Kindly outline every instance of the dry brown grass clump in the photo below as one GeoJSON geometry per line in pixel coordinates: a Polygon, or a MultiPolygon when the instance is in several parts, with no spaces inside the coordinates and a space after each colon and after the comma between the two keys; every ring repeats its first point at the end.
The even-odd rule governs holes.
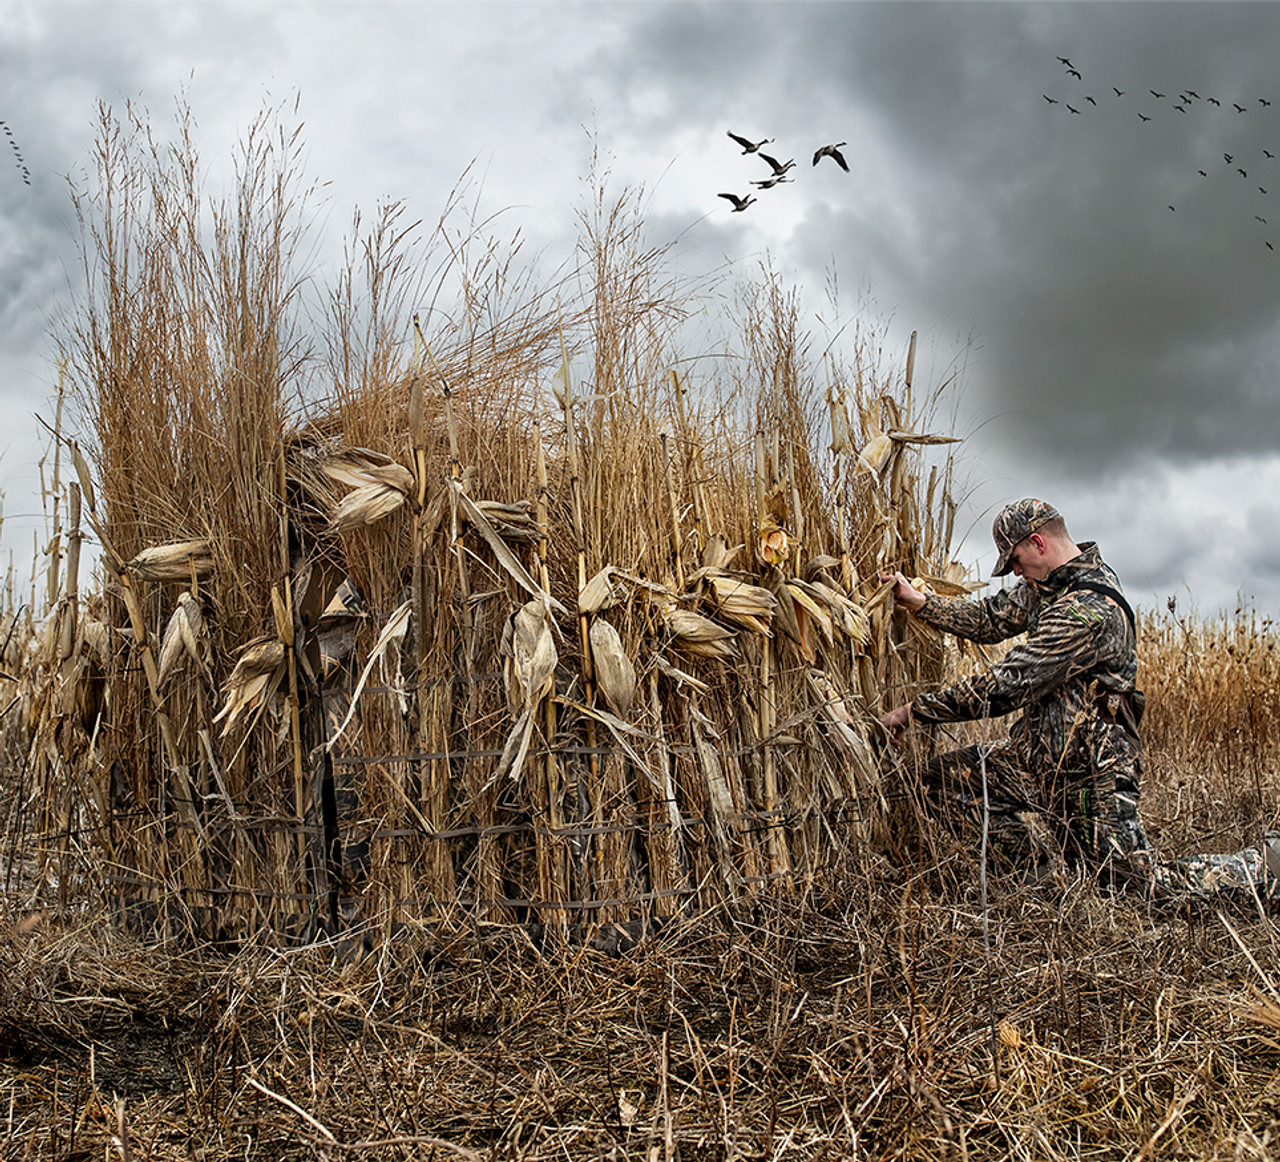
{"type": "Polygon", "coordinates": [[[351,946],[320,945],[284,953],[251,947],[232,959],[138,947],[98,924],[68,929],[30,922],[3,946],[0,1049],[9,1066],[0,1085],[12,1158],[128,1156],[139,1158],[441,1158],[830,1159],[1269,1158],[1277,1132],[1276,947],[1270,926],[1209,916],[1159,919],[1075,885],[1050,896],[993,896],[985,955],[983,911],[930,892],[923,881],[863,868],[825,894],[718,907],[671,925],[619,959],[592,949],[538,949],[520,927],[413,924],[356,957],[351,946]]]}

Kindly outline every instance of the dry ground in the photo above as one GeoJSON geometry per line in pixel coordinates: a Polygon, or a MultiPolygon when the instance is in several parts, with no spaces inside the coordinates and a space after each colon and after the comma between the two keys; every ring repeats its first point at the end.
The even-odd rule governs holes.
{"type": "Polygon", "coordinates": [[[522,929],[410,925],[358,958],[333,948],[219,950],[142,947],[99,918],[11,921],[1,954],[0,1095],[7,1158],[43,1159],[490,1158],[494,1159],[965,1158],[1267,1158],[1280,1131],[1280,1005],[1275,927],[1246,913],[1154,915],[1137,901],[1108,899],[1079,884],[1012,892],[995,881],[985,912],[970,867],[914,878],[877,864],[848,872],[800,898],[774,899],[672,922],[621,956],[547,941],[538,949],[522,929]]]}

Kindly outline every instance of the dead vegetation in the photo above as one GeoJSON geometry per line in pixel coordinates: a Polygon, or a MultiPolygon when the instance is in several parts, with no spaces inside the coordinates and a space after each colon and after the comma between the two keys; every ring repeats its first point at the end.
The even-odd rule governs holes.
{"type": "MultiPolygon", "coordinates": [[[[1275,928],[1265,917],[1165,912],[1068,882],[1022,891],[997,878],[983,898],[973,854],[923,838],[874,727],[877,711],[973,662],[890,608],[878,569],[893,564],[951,594],[973,588],[950,555],[954,503],[941,389],[914,384],[914,345],[886,369],[864,330],[815,351],[796,298],[771,277],[742,290],[707,361],[687,357],[710,295],[672,279],[626,196],[591,187],[576,270],[542,286],[512,247],[450,210],[424,235],[391,206],[352,237],[349,267],[318,309],[295,270],[307,193],[293,177],[298,137],[267,118],[249,133],[231,199],[208,206],[186,119],[172,147],[155,145],[144,122],[103,113],[97,189],[81,194],[90,307],[68,332],[64,382],[79,435],[51,452],[52,541],[43,618],[10,602],[6,613],[0,1051],[6,1156],[22,1158],[645,1158],[1267,1158],[1279,1128],[1275,928]],[[80,542],[102,548],[95,580],[80,584],[80,542]]],[[[1166,854],[1241,846],[1274,822],[1273,626],[1250,616],[1208,623],[1144,617],[1143,683],[1151,697],[1145,810],[1166,854]]]]}

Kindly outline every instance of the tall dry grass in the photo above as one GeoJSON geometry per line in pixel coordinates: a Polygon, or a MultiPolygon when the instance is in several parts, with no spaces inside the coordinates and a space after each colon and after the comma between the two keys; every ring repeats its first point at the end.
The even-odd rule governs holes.
{"type": "Polygon", "coordinates": [[[1247,606],[1209,618],[1181,614],[1175,608],[1145,613],[1140,629],[1139,677],[1149,699],[1143,730],[1149,764],[1143,806],[1164,846],[1179,854],[1205,850],[1230,851],[1257,842],[1263,833],[1280,825],[1280,730],[1275,713],[1280,687],[1279,635],[1274,620],[1247,606]]]}

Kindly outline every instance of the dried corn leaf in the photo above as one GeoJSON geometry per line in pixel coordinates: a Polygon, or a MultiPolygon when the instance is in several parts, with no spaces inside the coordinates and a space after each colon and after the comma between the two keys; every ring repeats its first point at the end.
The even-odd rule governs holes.
{"type": "Polygon", "coordinates": [[[466,494],[459,481],[451,481],[450,486],[458,504],[469,522],[479,531],[502,566],[516,582],[541,603],[560,614],[569,615],[569,611],[559,602],[537,584],[519,560],[494,529],[486,516],[466,494]]]}
{"type": "Polygon", "coordinates": [[[888,438],[897,443],[919,445],[937,445],[961,442],[960,437],[923,434],[902,430],[890,430],[887,434],[888,438]]]}
{"type": "Polygon", "coordinates": [[[85,502],[92,513],[96,508],[96,503],[90,468],[81,451],[77,442],[72,441],[70,446],[73,460],[85,502]]]}
{"type": "Polygon", "coordinates": [[[961,597],[966,596],[987,586],[987,582],[972,580],[954,580],[944,576],[926,575],[913,580],[913,586],[917,579],[922,584],[915,587],[927,586],[939,595],[951,597],[961,597]]]}
{"type": "Polygon", "coordinates": [[[657,655],[656,662],[660,673],[674,681],[679,685],[686,685],[700,692],[705,693],[711,689],[708,685],[692,675],[672,665],[663,656],[657,655]]]}
{"type": "Polygon", "coordinates": [[[354,716],[360,696],[373,668],[384,656],[393,643],[399,643],[406,634],[412,610],[412,600],[408,600],[398,607],[388,620],[373,648],[351,696],[348,712],[340,724],[327,741],[325,750],[331,750],[354,716]]]}

